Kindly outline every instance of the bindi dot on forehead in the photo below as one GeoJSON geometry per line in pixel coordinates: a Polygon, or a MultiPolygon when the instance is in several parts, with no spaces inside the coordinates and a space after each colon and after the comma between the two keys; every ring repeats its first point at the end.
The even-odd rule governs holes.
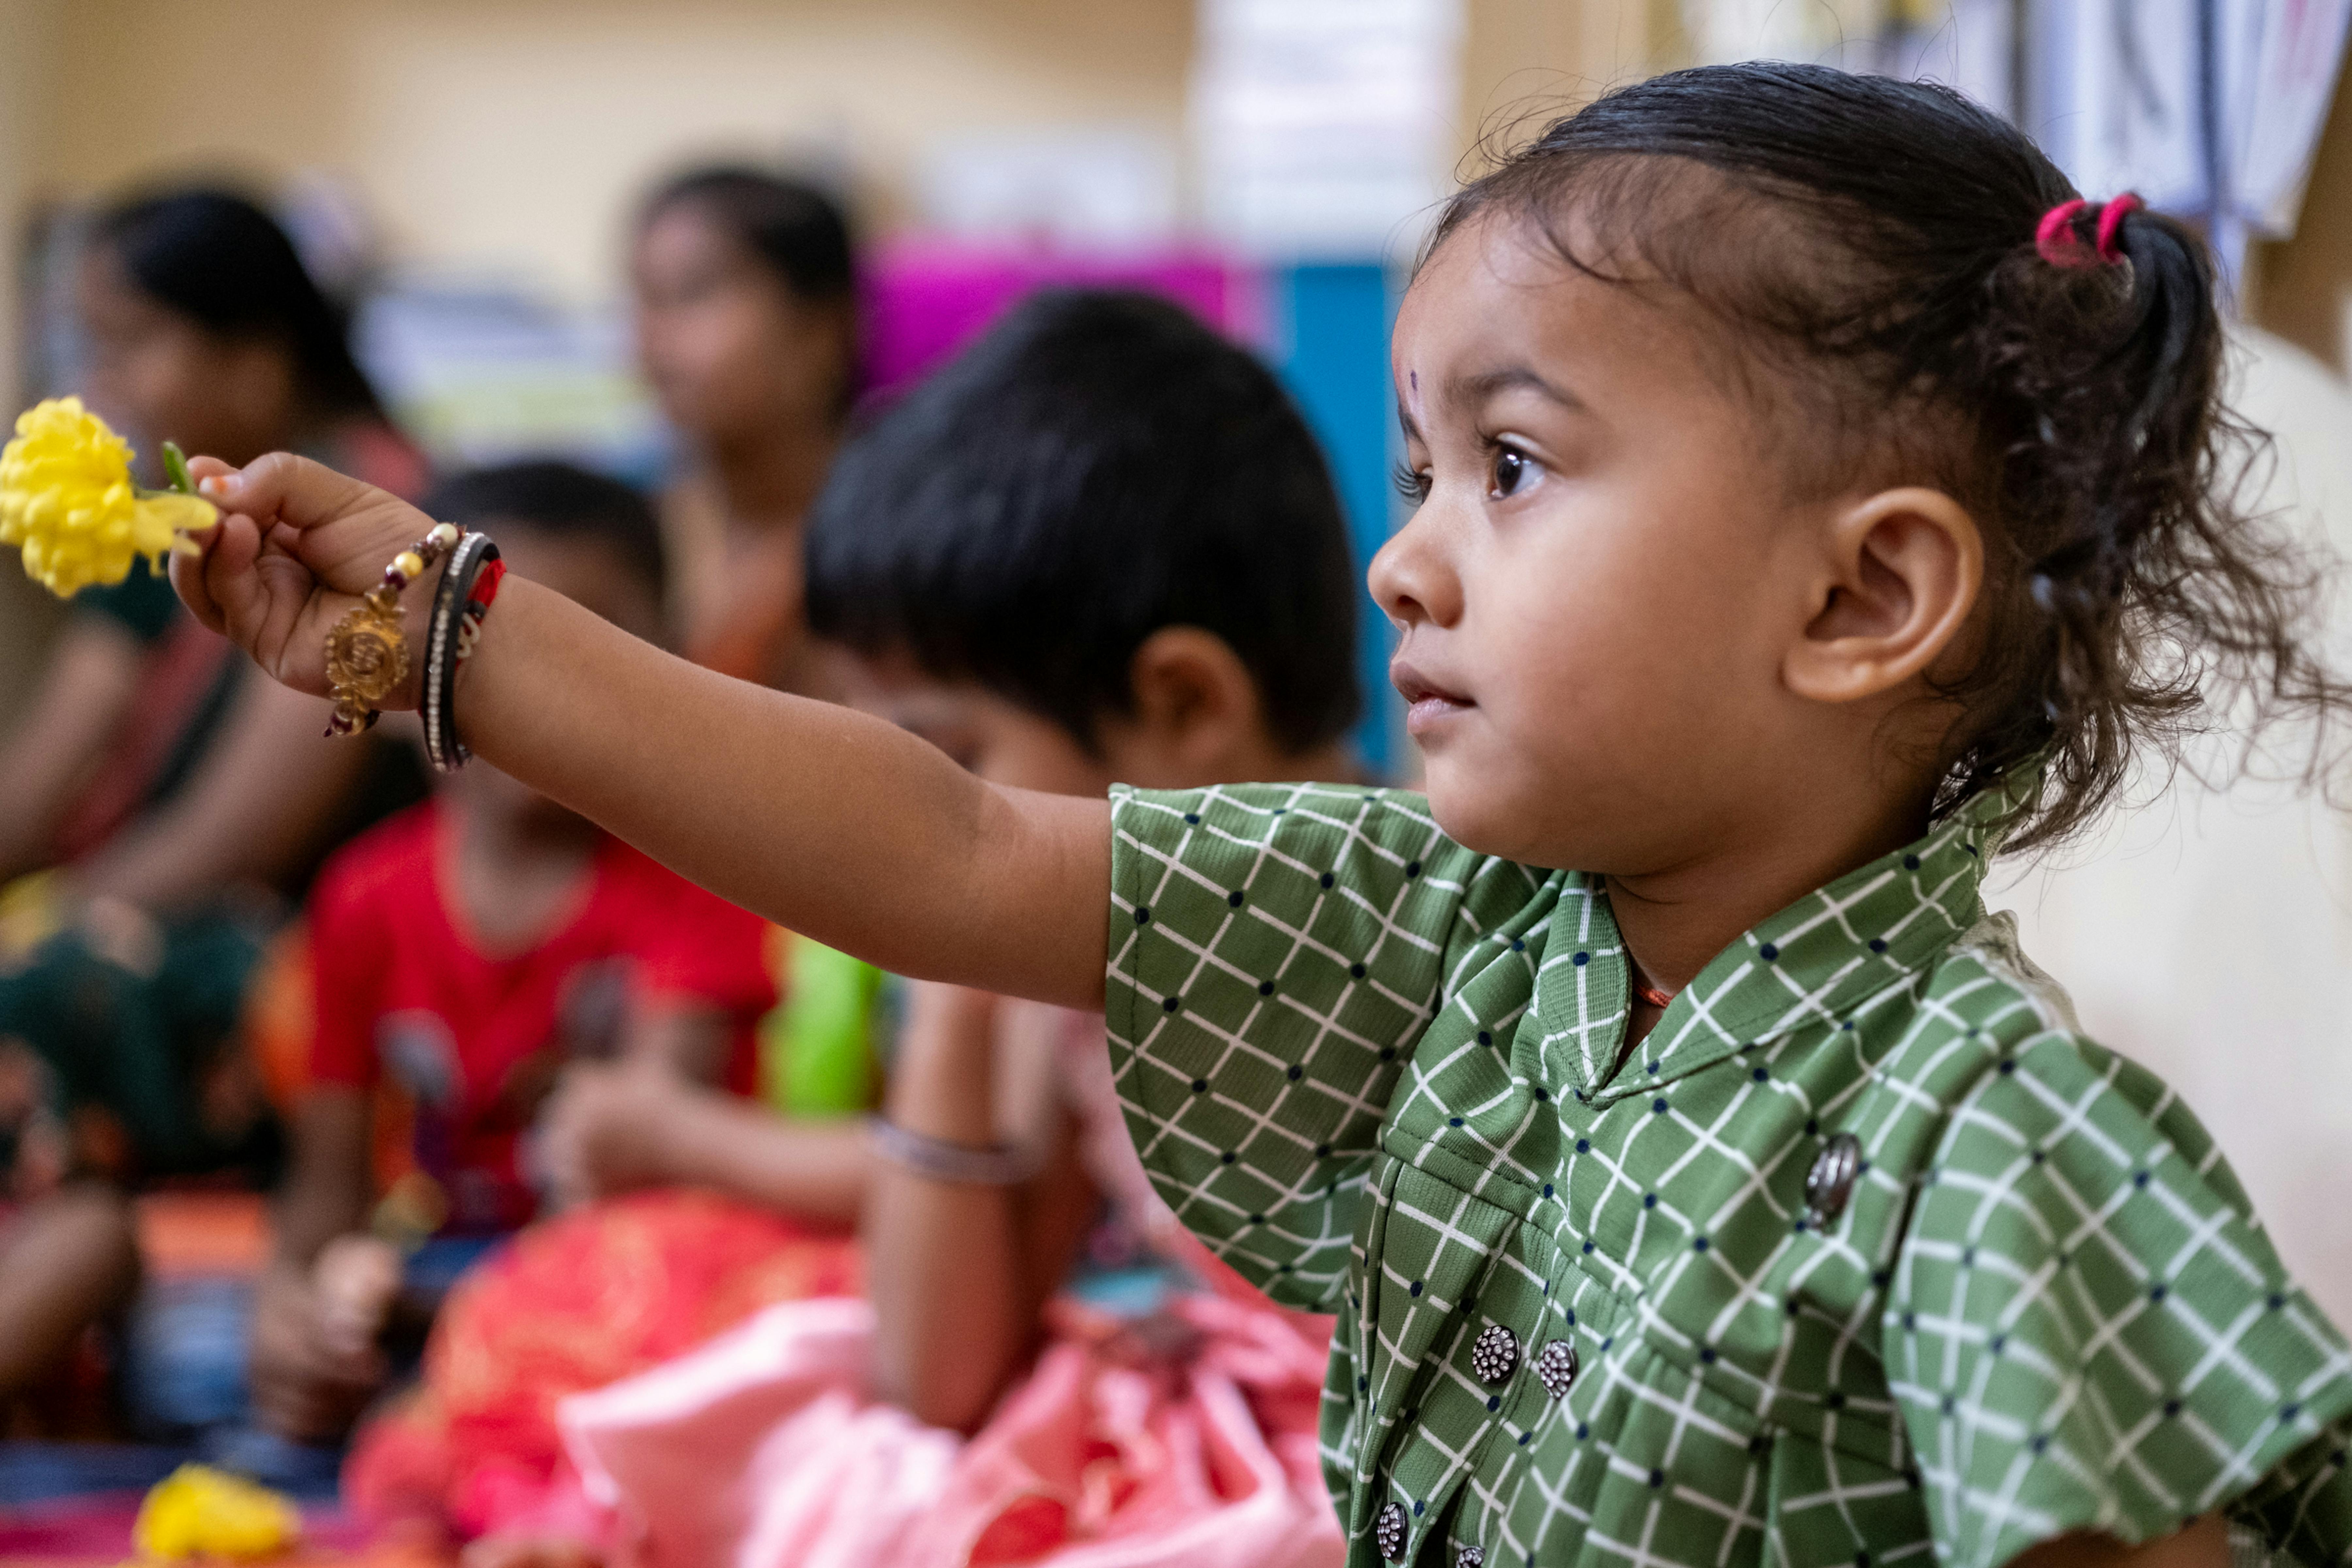
{"type": "Polygon", "coordinates": [[[1418,374],[1417,370],[1409,371],[1409,384],[1412,391],[1417,394],[1418,390],[1418,374]]]}

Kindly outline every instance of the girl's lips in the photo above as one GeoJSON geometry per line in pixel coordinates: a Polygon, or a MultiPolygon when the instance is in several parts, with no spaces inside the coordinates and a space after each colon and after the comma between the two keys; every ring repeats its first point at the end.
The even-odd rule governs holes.
{"type": "Polygon", "coordinates": [[[1407,703],[1407,731],[1418,738],[1425,731],[1475,706],[1474,700],[1435,686],[1400,660],[1391,665],[1392,683],[1407,703]]]}
{"type": "Polygon", "coordinates": [[[1466,711],[1474,705],[1439,697],[1428,697],[1413,702],[1406,710],[1406,727],[1408,733],[1417,740],[1425,739],[1448,720],[1466,711]]]}

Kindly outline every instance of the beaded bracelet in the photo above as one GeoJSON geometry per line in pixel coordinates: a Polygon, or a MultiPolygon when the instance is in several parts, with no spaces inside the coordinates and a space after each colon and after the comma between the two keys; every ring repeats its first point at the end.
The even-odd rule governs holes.
{"type": "Polygon", "coordinates": [[[455,689],[458,670],[469,657],[506,569],[496,544],[485,535],[470,532],[456,546],[445,569],[428,623],[421,712],[428,757],[436,770],[453,773],[472,757],[458,736],[455,718],[455,689]]]}
{"type": "Polygon", "coordinates": [[[917,1175],[932,1180],[961,1184],[1006,1186],[1017,1184],[1032,1175],[1035,1163],[1024,1151],[1003,1144],[977,1149],[914,1132],[879,1117],[868,1118],[876,1152],[891,1163],[917,1175]]]}
{"type": "Polygon", "coordinates": [[[400,593],[462,537],[462,528],[442,521],[409,549],[400,552],[385,568],[381,582],[338,621],[326,638],[327,674],[335,702],[326,731],[329,737],[363,733],[378,720],[377,705],[399,687],[407,675],[409,662],[404,630],[399,610],[400,593]]]}

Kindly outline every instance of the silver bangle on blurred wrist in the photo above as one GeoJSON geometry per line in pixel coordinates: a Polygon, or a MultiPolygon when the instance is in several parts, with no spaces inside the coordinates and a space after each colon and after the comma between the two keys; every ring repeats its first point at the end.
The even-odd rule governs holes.
{"type": "Polygon", "coordinates": [[[912,1132],[877,1115],[867,1119],[877,1152],[895,1165],[926,1179],[964,1185],[1010,1186],[1024,1182],[1034,1171],[1034,1162],[1024,1150],[1001,1143],[978,1148],[912,1132]]]}

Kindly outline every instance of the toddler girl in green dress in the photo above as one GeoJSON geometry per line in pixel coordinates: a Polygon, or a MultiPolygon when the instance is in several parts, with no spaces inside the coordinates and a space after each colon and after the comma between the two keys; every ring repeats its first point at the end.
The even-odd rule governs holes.
{"type": "MultiPolygon", "coordinates": [[[[1105,1011],[1132,1135],[1180,1217],[1277,1299],[1339,1316],[1322,1426],[1326,1468],[1357,1562],[1806,1568],[2111,1562],[2221,1568],[2231,1535],[2322,1564],[2352,1552],[2352,1353],[2281,1266],[2209,1139],[2160,1083],[2080,1035],[2065,999],[1979,899],[1990,856],[2051,843],[2094,819],[2134,764],[2219,712],[2331,711],[2343,691],[2298,641],[2295,566],[2234,504],[2245,436],[2217,399],[2224,342],[2200,243],[2128,198],[2087,206],[2021,134],[1944,89],[1786,65],[1685,71],[1618,91],[1560,123],[1448,206],[1395,326],[1393,368],[1413,515],[1375,562],[1370,587],[1402,634],[1393,672],[1427,763],[1425,794],[1312,785],[1115,793],[1108,805],[988,788],[883,723],[697,670],[511,577],[458,681],[427,652],[387,703],[451,689],[465,742],[496,765],[775,921],[902,972],[1105,1011]]],[[[174,574],[186,600],[286,682],[324,693],[323,638],[426,520],[384,493],[288,457],[206,478],[229,517],[174,574]]]]}

